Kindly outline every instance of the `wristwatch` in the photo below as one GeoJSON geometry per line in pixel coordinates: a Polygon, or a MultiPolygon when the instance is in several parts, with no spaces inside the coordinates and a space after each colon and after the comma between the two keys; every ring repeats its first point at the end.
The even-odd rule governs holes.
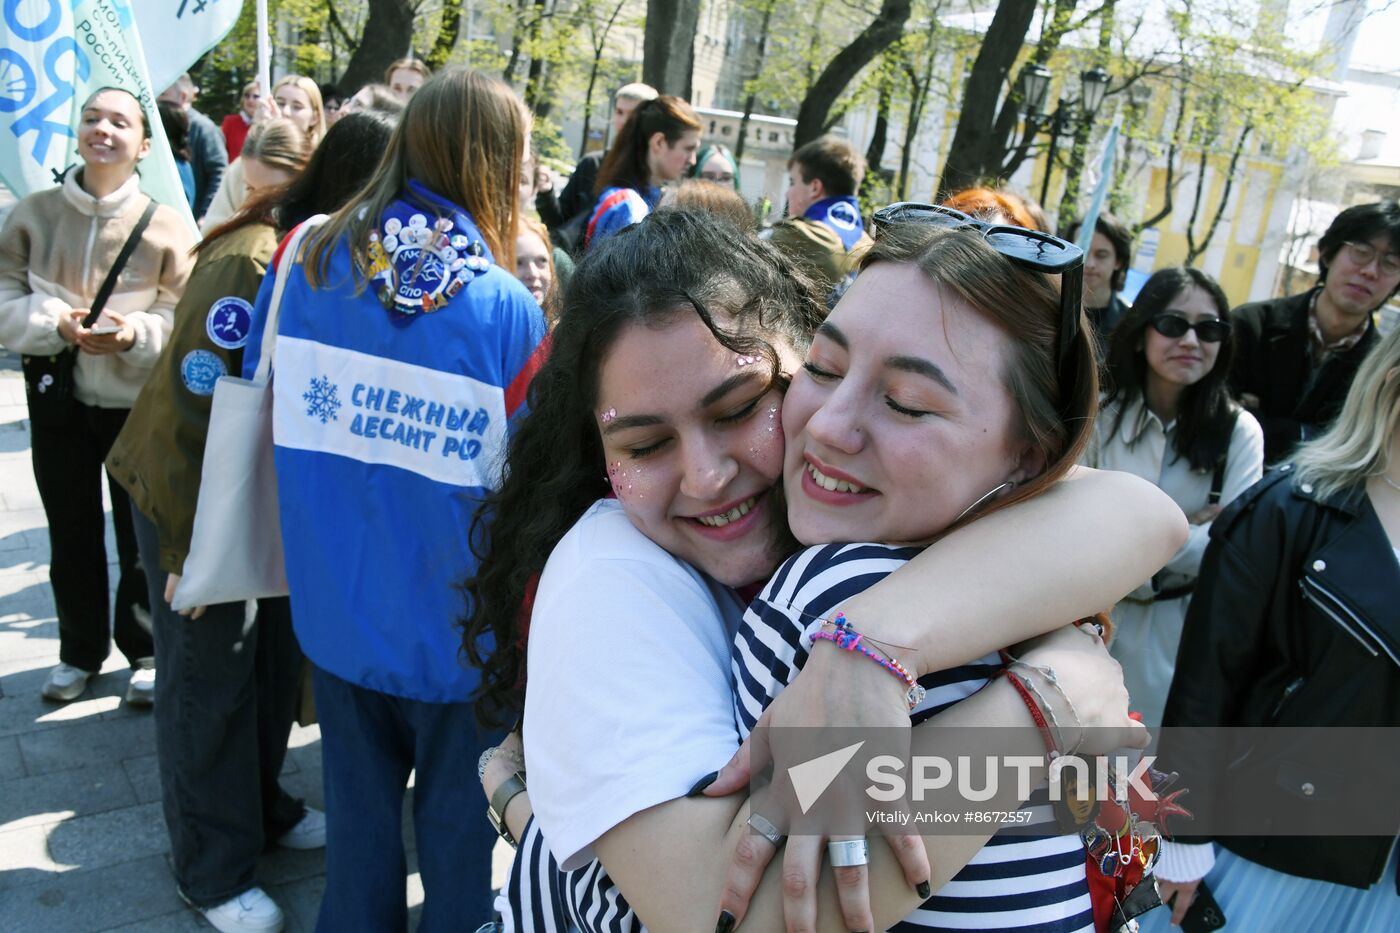
{"type": "Polygon", "coordinates": [[[504,840],[512,846],[517,846],[517,840],[513,837],[505,820],[505,813],[509,804],[517,795],[526,791],[525,774],[517,770],[501,784],[491,796],[487,812],[488,819],[493,827],[504,840]]]}

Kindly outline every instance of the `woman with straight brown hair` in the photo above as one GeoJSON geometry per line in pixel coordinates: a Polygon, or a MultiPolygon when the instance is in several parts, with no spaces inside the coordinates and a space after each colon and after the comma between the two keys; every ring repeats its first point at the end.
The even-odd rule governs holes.
{"type": "MultiPolygon", "coordinates": [[[[414,813],[419,864],[426,896],[419,931],[454,930],[489,911],[491,828],[479,815],[488,801],[467,776],[491,737],[478,732],[469,701],[479,680],[457,660],[461,599],[455,584],[470,553],[468,534],[480,500],[499,483],[505,445],[540,357],[547,325],[535,301],[514,275],[518,181],[529,127],[521,103],[504,83],[474,71],[455,67],[432,78],[411,97],[372,178],[354,198],[273,263],[290,263],[276,321],[274,408],[280,513],[295,632],[312,665],[322,741],[327,830],[326,885],[317,928],[324,931],[406,929],[406,869],[402,840],[402,801],[410,773],[416,772],[414,813]]],[[[255,308],[243,366],[250,375],[257,367],[273,287],[265,283],[255,308]]]]}
{"type": "Polygon", "coordinates": [[[595,188],[597,199],[585,231],[585,248],[595,240],[609,236],[641,220],[655,209],[661,197],[663,184],[679,182],[694,164],[699,146],[701,123],[690,105],[676,96],[663,95],[638,105],[629,117],[601,165],[595,188]]]}

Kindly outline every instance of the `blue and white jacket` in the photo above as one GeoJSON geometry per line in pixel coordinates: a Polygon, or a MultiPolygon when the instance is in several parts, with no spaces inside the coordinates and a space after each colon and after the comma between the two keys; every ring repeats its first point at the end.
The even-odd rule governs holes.
{"type": "MultiPolygon", "coordinates": [[[[367,286],[357,296],[348,243],[336,243],[321,288],[310,287],[299,258],[287,281],[280,310],[273,380],[275,457],[286,562],[296,632],[307,657],[333,675],[368,689],[426,702],[466,702],[478,684],[478,674],[460,662],[458,621],[467,607],[456,585],[476,569],[467,536],[483,495],[499,484],[510,426],[525,410],[525,389],[547,353],[546,322],[529,292],[510,274],[495,266],[475,224],[465,212],[411,180],[407,192],[386,210],[372,243],[367,286]]],[[[268,274],[260,291],[244,359],[245,377],[256,370],[274,275],[268,274]]]]}
{"type": "Polygon", "coordinates": [[[594,205],[585,233],[585,246],[612,235],[633,224],[640,222],[654,210],[662,195],[662,188],[652,187],[641,190],[629,187],[613,187],[604,190],[594,205]]]}

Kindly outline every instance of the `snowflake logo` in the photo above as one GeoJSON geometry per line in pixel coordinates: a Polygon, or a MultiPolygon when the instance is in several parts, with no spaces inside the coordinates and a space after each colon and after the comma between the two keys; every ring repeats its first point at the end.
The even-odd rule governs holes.
{"type": "Polygon", "coordinates": [[[319,419],[323,425],[332,420],[338,420],[337,413],[342,404],[338,397],[338,387],[330,381],[328,375],[318,379],[313,377],[310,381],[310,388],[302,395],[307,404],[307,416],[319,419]]]}

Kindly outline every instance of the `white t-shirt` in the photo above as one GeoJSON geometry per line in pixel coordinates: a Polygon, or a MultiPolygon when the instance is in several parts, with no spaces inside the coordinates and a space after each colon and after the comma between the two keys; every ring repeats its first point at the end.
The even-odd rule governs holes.
{"type": "Polygon", "coordinates": [[[596,502],[554,548],[543,572],[534,603],[529,635],[524,740],[531,799],[537,821],[563,870],[577,869],[594,858],[593,843],[603,834],[638,812],[682,796],[703,776],[723,766],[739,746],[729,674],[731,645],[744,608],[735,594],[664,551],[635,528],[614,499],[596,502]]]}

